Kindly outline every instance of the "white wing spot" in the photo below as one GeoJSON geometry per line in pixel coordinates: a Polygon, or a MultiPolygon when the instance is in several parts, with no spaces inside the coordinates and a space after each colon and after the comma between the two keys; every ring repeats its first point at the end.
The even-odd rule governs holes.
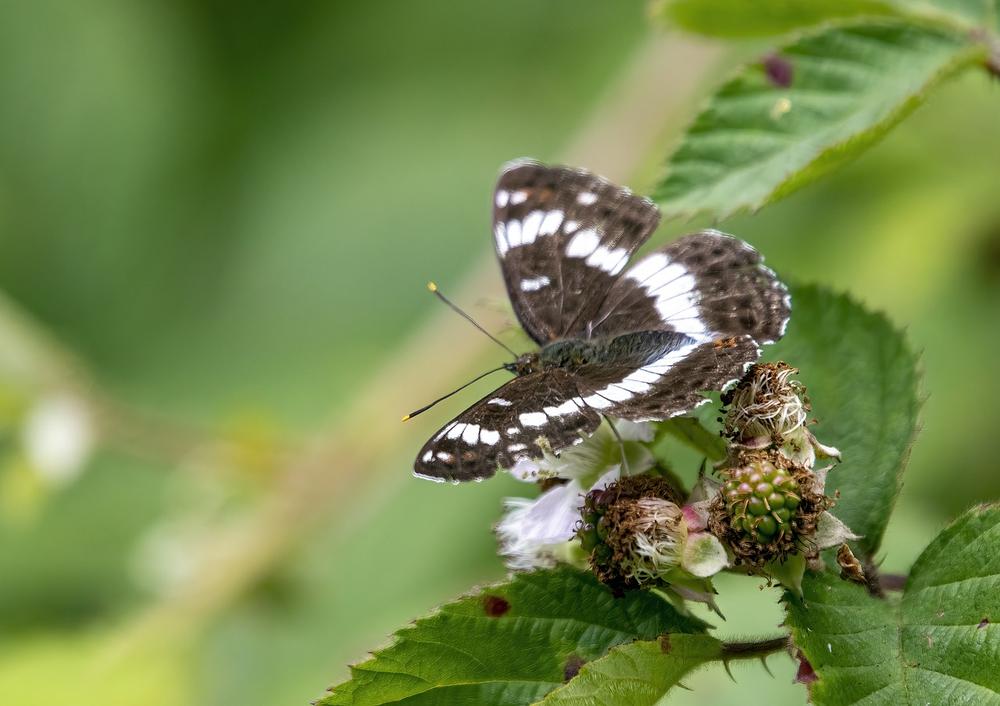
{"type": "Polygon", "coordinates": [[[504,190],[498,190],[495,195],[495,202],[497,207],[502,208],[506,207],[508,203],[510,195],[508,191],[504,190]]]}
{"type": "Polygon", "coordinates": [[[516,427],[509,427],[506,431],[507,435],[512,435],[520,432],[520,428],[516,427]]]}
{"type": "Polygon", "coordinates": [[[649,372],[643,369],[638,369],[626,377],[623,382],[630,381],[645,383],[655,383],[659,380],[661,376],[655,373],[649,372]]]}
{"type": "Polygon", "coordinates": [[[523,413],[519,415],[519,420],[524,426],[541,427],[546,423],[548,416],[543,412],[529,412],[527,413],[523,413]]]}
{"type": "Polygon", "coordinates": [[[502,398],[496,397],[498,398],[492,398],[486,403],[492,405],[504,407],[511,406],[512,403],[508,400],[502,398]]]}
{"type": "Polygon", "coordinates": [[[539,229],[539,236],[551,235],[557,232],[564,216],[563,211],[559,210],[552,210],[546,214],[539,229]]]}
{"type": "Polygon", "coordinates": [[[460,437],[467,426],[467,425],[463,423],[458,423],[447,432],[447,439],[456,439],[460,437]]]}
{"type": "Polygon", "coordinates": [[[591,205],[596,202],[598,197],[595,193],[587,191],[589,192],[582,192],[577,195],[577,202],[582,205],[591,205]]]}
{"type": "Polygon", "coordinates": [[[432,451],[427,451],[422,457],[422,461],[425,463],[429,463],[433,459],[433,455],[434,455],[432,451]]]}
{"type": "Polygon", "coordinates": [[[653,387],[648,383],[632,379],[630,375],[623,380],[622,382],[618,383],[618,386],[637,394],[644,393],[653,387]]]}
{"type": "Polygon", "coordinates": [[[534,210],[522,221],[522,228],[521,241],[522,245],[530,244],[536,239],[544,216],[543,212],[539,210],[534,210]]]}
{"type": "Polygon", "coordinates": [[[593,394],[583,398],[583,402],[588,406],[595,409],[602,409],[611,406],[613,402],[597,394],[593,394]]]}
{"type": "Polygon", "coordinates": [[[509,203],[512,205],[517,205],[522,203],[526,201],[528,197],[528,191],[524,190],[519,190],[511,193],[509,197],[509,203]]]}
{"type": "Polygon", "coordinates": [[[451,453],[444,451],[439,451],[436,455],[438,459],[446,462],[450,462],[453,457],[451,453]]]}
{"type": "Polygon", "coordinates": [[[528,292],[536,291],[550,284],[550,280],[546,275],[533,278],[526,278],[521,280],[520,285],[521,291],[528,292]]]}
{"type": "Polygon", "coordinates": [[[501,257],[504,257],[509,249],[509,245],[506,238],[505,226],[503,222],[497,222],[494,227],[495,243],[496,241],[497,250],[501,257]]]}
{"type": "Polygon", "coordinates": [[[661,253],[655,253],[641,260],[633,267],[629,271],[626,275],[627,278],[643,284],[646,279],[652,276],[668,265],[668,259],[666,255],[661,253]]]}
{"type": "Polygon", "coordinates": [[[473,445],[478,441],[480,429],[480,426],[476,424],[471,424],[466,426],[462,434],[462,441],[469,445],[473,445]]]}
{"type": "Polygon", "coordinates": [[[500,438],[500,433],[495,430],[482,429],[480,436],[480,441],[490,446],[497,444],[500,438]]]}
{"type": "Polygon", "coordinates": [[[624,401],[632,398],[633,394],[628,390],[623,388],[617,384],[609,385],[601,391],[602,395],[616,402],[624,401]]]}
{"type": "Polygon", "coordinates": [[[509,247],[513,248],[522,245],[522,226],[520,220],[512,219],[507,222],[506,227],[507,239],[509,247]]]}
{"type": "Polygon", "coordinates": [[[600,240],[595,230],[591,229],[584,229],[576,233],[572,238],[566,248],[566,257],[581,258],[590,256],[597,249],[600,244],[600,240]]]}
{"type": "Polygon", "coordinates": [[[507,447],[509,452],[515,452],[523,450],[527,448],[526,444],[520,443],[511,444],[507,447]]]}
{"type": "MultiPolygon", "coordinates": [[[[617,248],[613,250],[609,250],[603,246],[598,246],[588,258],[586,262],[590,266],[598,268],[611,274],[617,274],[624,266],[627,260],[628,251],[624,248],[617,248]]],[[[578,237],[587,231],[581,231],[578,237]]]]}
{"type": "Polygon", "coordinates": [[[562,416],[570,414],[577,413],[579,410],[578,404],[573,399],[569,399],[558,406],[553,406],[545,407],[544,410],[545,414],[552,416],[562,416]]]}
{"type": "Polygon", "coordinates": [[[580,223],[574,220],[567,220],[563,226],[564,233],[568,235],[572,234],[579,229],[580,223]]]}

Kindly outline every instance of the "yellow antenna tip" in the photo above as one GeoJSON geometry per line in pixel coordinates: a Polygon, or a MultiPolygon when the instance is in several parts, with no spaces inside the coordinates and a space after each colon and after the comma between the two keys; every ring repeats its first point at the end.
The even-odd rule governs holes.
{"type": "Polygon", "coordinates": [[[436,292],[438,289],[437,284],[432,281],[427,283],[427,287],[430,292],[436,292]]]}
{"type": "Polygon", "coordinates": [[[401,418],[401,421],[404,422],[408,421],[411,417],[410,413],[406,415],[401,418]]]}

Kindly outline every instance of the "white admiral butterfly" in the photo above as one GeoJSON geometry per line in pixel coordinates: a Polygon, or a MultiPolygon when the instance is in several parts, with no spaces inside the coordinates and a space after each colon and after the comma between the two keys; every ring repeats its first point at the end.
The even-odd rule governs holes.
{"type": "Polygon", "coordinates": [[[586,171],[522,160],[506,165],[494,191],[494,235],[496,249],[512,306],[524,330],[541,348],[503,366],[517,376],[448,423],[423,446],[415,462],[415,474],[436,480],[462,481],[486,478],[522,459],[540,457],[539,437],[555,452],[579,442],[599,427],[603,416],[634,420],[661,420],[684,413],[707,400],[699,392],[720,389],[759,357],[759,345],[780,339],[790,313],[790,299],[786,289],[749,244],[711,229],[683,237],[628,266],[632,254],[649,238],[661,219],[655,203],[586,171]]]}

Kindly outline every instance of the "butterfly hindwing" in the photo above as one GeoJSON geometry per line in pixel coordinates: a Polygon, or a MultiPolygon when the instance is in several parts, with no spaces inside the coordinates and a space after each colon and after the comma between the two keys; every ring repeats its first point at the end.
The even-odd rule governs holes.
{"type": "Polygon", "coordinates": [[[421,476],[438,480],[464,481],[481,479],[493,476],[498,468],[511,468],[520,458],[536,458],[541,455],[537,440],[543,436],[553,449],[565,448],[591,433],[600,425],[600,415],[594,410],[573,400],[580,400],[575,378],[567,372],[559,369],[551,369],[515,378],[469,408],[437,432],[422,448],[415,463],[415,472],[421,476]]]}
{"type": "MultiPolygon", "coordinates": [[[[709,400],[700,393],[721,389],[729,382],[740,378],[749,364],[758,358],[761,349],[751,337],[744,336],[705,341],[670,333],[677,338],[677,344],[661,350],[642,364],[609,362],[582,366],[573,372],[584,403],[601,414],[634,421],[663,420],[688,411],[709,400]]],[[[620,339],[636,339],[635,345],[641,347],[644,340],[662,338],[663,332],[643,332],[624,335],[620,339]]]]}
{"type": "Polygon", "coordinates": [[[781,337],[790,312],[788,292],[771,270],[764,266],[761,255],[745,242],[716,231],[703,231],[685,236],[641,259],[621,275],[605,298],[593,326],[594,335],[610,335],[639,330],[664,330],[685,333],[696,338],[711,338],[749,335],[760,343],[769,343],[781,337]]]}
{"type": "Polygon", "coordinates": [[[609,290],[635,250],[646,241],[659,222],[659,211],[652,202],[589,172],[562,167],[551,167],[526,160],[509,164],[500,175],[494,194],[494,239],[508,293],[518,319],[531,338],[541,345],[557,339],[588,336],[588,325],[598,313],[604,293],[609,290]]]}

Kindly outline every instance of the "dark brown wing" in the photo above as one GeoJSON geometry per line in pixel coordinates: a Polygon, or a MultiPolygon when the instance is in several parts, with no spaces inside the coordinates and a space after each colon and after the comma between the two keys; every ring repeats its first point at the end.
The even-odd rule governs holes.
{"type": "Polygon", "coordinates": [[[478,480],[493,476],[499,467],[509,469],[521,458],[537,458],[542,455],[536,440],[544,436],[552,449],[557,451],[578,442],[597,428],[601,420],[598,413],[581,403],[574,377],[561,369],[552,369],[515,378],[470,407],[436,433],[419,452],[413,469],[416,475],[432,479],[456,481],[478,480]]]}
{"type": "Polygon", "coordinates": [[[787,290],[770,269],[764,266],[762,256],[745,242],[719,232],[710,230],[685,236],[641,259],[622,274],[612,286],[593,322],[593,336],[607,336],[636,331],[651,330],[676,331],[701,340],[748,335],[759,343],[770,343],[781,337],[790,314],[790,300],[787,290]]]}
{"type": "Polygon", "coordinates": [[[494,191],[494,237],[497,252],[514,311],[529,336],[541,345],[562,338],[588,336],[588,324],[598,315],[602,301],[636,249],[647,240],[659,222],[660,214],[653,202],[586,171],[521,160],[505,166],[494,191]]]}

